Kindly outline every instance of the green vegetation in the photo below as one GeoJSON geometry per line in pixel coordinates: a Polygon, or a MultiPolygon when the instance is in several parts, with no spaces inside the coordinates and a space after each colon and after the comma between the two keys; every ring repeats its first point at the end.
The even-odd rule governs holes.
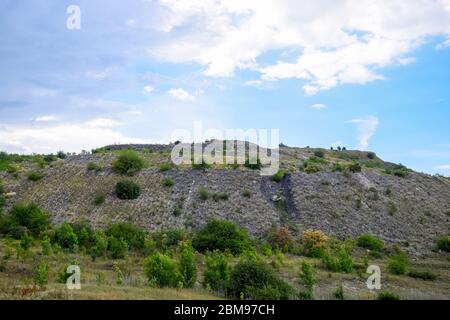
{"type": "Polygon", "coordinates": [[[229,295],[235,298],[240,298],[258,300],[285,300],[292,299],[295,295],[294,289],[287,283],[280,278],[271,267],[262,261],[247,258],[241,261],[233,268],[230,279],[229,291],[229,295]]]}
{"type": "Polygon", "coordinates": [[[357,173],[362,171],[362,169],[361,165],[357,162],[354,162],[348,165],[348,169],[350,172],[357,173]]]}
{"type": "Polygon", "coordinates": [[[382,240],[375,236],[367,234],[363,235],[361,235],[357,240],[357,245],[360,247],[374,251],[379,251],[384,248],[384,243],[382,240]]]}
{"type": "Polygon", "coordinates": [[[322,150],[318,150],[314,151],[314,156],[318,158],[324,158],[325,156],[325,152],[322,150]]]}
{"type": "Polygon", "coordinates": [[[217,192],[219,193],[214,193],[213,192],[212,197],[215,202],[224,201],[228,200],[229,198],[229,197],[228,193],[222,192],[217,192]]]}
{"type": "Polygon", "coordinates": [[[442,236],[437,239],[436,244],[437,249],[446,252],[450,252],[450,236],[442,236]]]}
{"type": "Polygon", "coordinates": [[[167,163],[162,163],[164,164],[161,164],[159,168],[160,172],[164,172],[168,171],[172,168],[171,164],[167,163]]]}
{"type": "Polygon", "coordinates": [[[202,252],[218,250],[222,252],[228,251],[234,254],[239,254],[250,247],[250,243],[247,231],[228,221],[222,220],[211,220],[207,225],[196,234],[193,240],[193,246],[197,251],[202,252]]]}
{"type": "Polygon", "coordinates": [[[197,276],[197,268],[195,260],[195,255],[191,243],[187,242],[183,242],[180,246],[180,261],[179,263],[180,267],[180,271],[182,278],[184,288],[192,288],[196,282],[197,276]]]}
{"type": "Polygon", "coordinates": [[[118,198],[122,200],[130,200],[137,199],[139,196],[141,191],[139,185],[138,185],[132,181],[128,180],[122,180],[117,183],[115,188],[115,192],[118,198]]]}
{"type": "Polygon", "coordinates": [[[269,237],[269,243],[270,243],[272,247],[285,253],[289,252],[292,247],[294,243],[294,239],[290,232],[288,228],[284,227],[279,227],[281,228],[277,228],[272,231],[269,237]]]}
{"type": "Polygon", "coordinates": [[[69,223],[65,222],[60,227],[55,230],[54,240],[61,248],[66,249],[72,252],[77,244],[78,246],[79,240],[72,227],[69,223]]]}
{"type": "Polygon", "coordinates": [[[168,256],[160,253],[156,253],[151,256],[145,259],[143,264],[143,268],[144,272],[148,278],[150,283],[156,286],[161,287],[177,287],[182,280],[182,277],[178,269],[175,261],[168,256]]]}
{"type": "Polygon", "coordinates": [[[410,271],[409,273],[408,271],[408,276],[417,279],[419,279],[427,281],[434,281],[437,279],[437,275],[431,272],[425,271],[410,271]]]}
{"type": "Polygon", "coordinates": [[[28,178],[28,180],[35,182],[40,180],[43,179],[44,175],[42,173],[36,172],[29,172],[27,176],[28,178]]]}
{"type": "Polygon", "coordinates": [[[90,171],[99,172],[103,170],[102,166],[101,166],[95,162],[88,162],[87,166],[87,170],[90,171]]]}
{"type": "Polygon", "coordinates": [[[351,273],[353,271],[354,265],[353,259],[351,255],[351,249],[345,244],[333,244],[323,252],[322,257],[322,261],[326,269],[330,271],[337,272],[351,273]]]}
{"type": "Polygon", "coordinates": [[[97,193],[94,198],[94,204],[97,206],[99,206],[104,203],[106,196],[104,193],[97,193]]]}
{"type": "Polygon", "coordinates": [[[245,198],[251,198],[252,194],[252,192],[250,190],[246,189],[242,192],[242,196],[245,198]]]}
{"type": "Polygon", "coordinates": [[[210,193],[206,189],[202,187],[203,188],[199,188],[198,192],[198,196],[201,200],[206,201],[210,197],[210,193]]]}
{"type": "Polygon", "coordinates": [[[245,167],[250,169],[253,170],[260,170],[262,168],[262,164],[259,158],[255,159],[257,160],[253,159],[247,159],[245,162],[245,167]]]}
{"type": "Polygon", "coordinates": [[[219,252],[214,252],[207,255],[206,258],[204,276],[204,280],[203,287],[211,289],[218,292],[225,293],[228,287],[230,279],[231,273],[227,257],[223,254],[219,252]]]}
{"type": "Polygon", "coordinates": [[[24,234],[28,233],[34,236],[38,236],[42,232],[46,231],[50,224],[49,215],[35,204],[34,203],[28,204],[22,204],[20,203],[13,206],[8,215],[4,216],[0,216],[0,233],[8,235],[16,239],[20,239],[24,234]]]}
{"type": "Polygon", "coordinates": [[[377,297],[377,301],[378,300],[395,301],[400,300],[400,297],[396,294],[389,292],[380,292],[377,297]]]}
{"type": "Polygon", "coordinates": [[[271,177],[271,180],[279,183],[280,182],[282,181],[285,176],[285,172],[283,170],[279,170],[278,172],[271,177]]]}
{"type": "Polygon", "coordinates": [[[113,161],[112,166],[113,171],[116,173],[131,176],[140,171],[145,167],[145,162],[143,158],[136,152],[131,150],[125,150],[120,153],[117,159],[113,161]]]}
{"type": "Polygon", "coordinates": [[[390,257],[389,260],[388,269],[392,274],[401,275],[407,274],[409,266],[409,260],[406,254],[400,251],[390,257]]]}
{"type": "Polygon", "coordinates": [[[302,300],[314,300],[313,287],[316,281],[314,274],[315,272],[313,265],[305,261],[302,261],[301,265],[299,279],[300,277],[300,282],[303,286],[304,287],[304,291],[300,292],[300,295],[299,295],[302,300]]]}
{"type": "Polygon", "coordinates": [[[172,187],[174,184],[174,182],[172,178],[171,177],[167,177],[163,179],[163,185],[166,187],[172,187]]]}

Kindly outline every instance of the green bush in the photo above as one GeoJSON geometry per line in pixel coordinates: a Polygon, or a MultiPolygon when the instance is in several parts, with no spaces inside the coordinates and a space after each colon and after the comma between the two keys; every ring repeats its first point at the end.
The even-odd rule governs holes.
{"type": "Polygon", "coordinates": [[[260,170],[262,168],[262,164],[259,158],[257,158],[256,161],[254,159],[250,160],[248,158],[245,162],[245,167],[250,169],[253,170],[260,170]]]}
{"type": "Polygon", "coordinates": [[[344,169],[346,169],[344,165],[340,163],[335,163],[332,170],[334,171],[332,172],[342,172],[346,170],[344,169]]]}
{"type": "Polygon", "coordinates": [[[231,273],[227,257],[223,254],[219,252],[214,252],[206,256],[206,265],[204,273],[204,281],[203,285],[205,288],[209,288],[215,291],[225,292],[229,285],[230,277],[231,273]]]}
{"type": "Polygon", "coordinates": [[[200,199],[204,201],[208,200],[209,196],[210,198],[210,193],[204,188],[200,188],[198,191],[198,195],[200,199]]]}
{"type": "Polygon", "coordinates": [[[233,298],[239,298],[243,295],[245,299],[261,299],[261,293],[264,293],[264,297],[267,298],[267,293],[270,292],[270,297],[268,298],[287,300],[295,296],[293,288],[276,275],[275,271],[267,264],[259,260],[245,259],[247,260],[240,261],[233,269],[231,273],[229,293],[233,298]]]}
{"type": "Polygon", "coordinates": [[[276,182],[278,183],[282,181],[285,175],[285,172],[283,170],[279,170],[278,172],[271,177],[271,180],[276,182]]]}
{"type": "Polygon", "coordinates": [[[120,238],[109,237],[108,240],[108,250],[109,256],[113,259],[123,259],[125,256],[128,250],[128,245],[126,241],[120,238]]]}
{"type": "Polygon", "coordinates": [[[376,155],[374,152],[368,152],[367,155],[368,158],[372,160],[375,159],[376,155]]]}
{"type": "Polygon", "coordinates": [[[87,170],[90,171],[99,172],[103,170],[103,168],[98,164],[94,162],[88,162],[87,166],[87,170]]]}
{"type": "Polygon", "coordinates": [[[325,152],[322,150],[318,150],[314,151],[314,156],[318,158],[324,158],[325,156],[325,152]]]}
{"type": "Polygon", "coordinates": [[[228,250],[233,254],[239,254],[250,247],[250,243],[247,232],[233,223],[228,221],[220,220],[211,220],[207,225],[196,234],[193,240],[193,247],[200,252],[219,250],[223,252],[228,250]]]}
{"type": "Polygon", "coordinates": [[[384,242],[379,238],[375,236],[367,234],[365,234],[360,236],[357,240],[357,245],[360,247],[374,251],[380,251],[384,246],[384,242]]]}
{"type": "Polygon", "coordinates": [[[84,247],[88,249],[92,245],[93,239],[93,233],[94,233],[92,229],[87,221],[77,221],[79,222],[72,223],[71,226],[78,239],[78,245],[84,247]]]}
{"type": "Polygon", "coordinates": [[[221,193],[214,193],[212,196],[213,200],[216,202],[218,202],[222,200],[225,201],[229,199],[229,195],[227,193],[223,192],[221,193]]]}
{"type": "Polygon", "coordinates": [[[327,270],[334,272],[339,272],[350,273],[353,271],[354,263],[352,257],[350,253],[350,249],[344,245],[339,245],[335,248],[329,248],[324,251],[323,255],[322,260],[327,270]]]}
{"type": "Polygon", "coordinates": [[[194,163],[192,163],[192,169],[197,170],[205,170],[210,168],[210,166],[211,165],[207,164],[203,159],[202,162],[198,164],[194,163]]]}
{"type": "Polygon", "coordinates": [[[377,297],[377,300],[381,300],[392,301],[400,300],[400,297],[396,294],[389,292],[380,292],[377,297]]]}
{"type": "Polygon", "coordinates": [[[164,177],[163,184],[166,187],[172,187],[174,184],[174,182],[172,178],[170,177],[166,177],[165,179],[164,177]]]}
{"type": "Polygon", "coordinates": [[[28,173],[28,180],[35,182],[40,180],[44,177],[42,173],[36,172],[32,172],[28,173]]]}
{"type": "Polygon", "coordinates": [[[95,196],[94,200],[94,204],[97,206],[99,206],[104,203],[106,196],[104,193],[97,193],[95,196]]]}
{"type": "Polygon", "coordinates": [[[313,265],[305,261],[302,261],[300,271],[299,279],[304,288],[304,291],[300,293],[300,297],[305,300],[313,300],[314,298],[313,291],[313,287],[316,281],[314,274],[315,272],[313,265]]]}
{"type": "Polygon", "coordinates": [[[404,275],[408,272],[409,264],[409,260],[406,254],[402,252],[398,252],[389,258],[388,269],[392,274],[400,275],[404,275]]]}
{"type": "Polygon", "coordinates": [[[34,271],[33,280],[36,285],[38,285],[42,286],[47,284],[48,283],[49,273],[49,266],[46,262],[42,262],[38,264],[34,271]]]}
{"type": "Polygon", "coordinates": [[[163,163],[165,164],[161,164],[159,168],[160,171],[163,172],[169,171],[171,168],[172,167],[171,164],[167,163],[163,163]]]}
{"type": "Polygon", "coordinates": [[[197,276],[197,267],[195,261],[195,255],[192,246],[189,242],[183,242],[180,246],[180,258],[179,262],[180,266],[180,271],[182,278],[184,288],[192,288],[196,282],[197,276]]]}
{"type": "Polygon", "coordinates": [[[65,222],[60,227],[55,230],[55,241],[60,247],[64,249],[73,250],[76,245],[78,245],[78,238],[74,231],[72,227],[69,223],[65,222]]]}
{"type": "Polygon", "coordinates": [[[339,285],[336,290],[335,290],[333,294],[336,299],[339,300],[345,300],[343,286],[341,285],[339,285]]]}
{"type": "Polygon", "coordinates": [[[140,194],[141,190],[139,186],[140,185],[138,185],[132,181],[126,180],[122,180],[117,183],[115,189],[116,194],[119,199],[124,200],[133,200],[138,198],[140,194]]]}
{"type": "Polygon", "coordinates": [[[143,169],[145,166],[145,162],[143,158],[141,158],[139,154],[134,151],[130,150],[126,150],[121,152],[117,159],[113,161],[112,166],[113,171],[117,173],[131,176],[143,169]]]}
{"type": "Polygon", "coordinates": [[[433,273],[425,271],[410,271],[409,273],[408,271],[408,276],[417,279],[419,279],[427,281],[433,281],[437,279],[437,275],[433,273]]]}
{"type": "Polygon", "coordinates": [[[354,162],[348,165],[348,169],[350,172],[357,173],[362,171],[362,169],[361,165],[357,162],[354,162]]]}
{"type": "Polygon", "coordinates": [[[31,247],[33,240],[34,240],[33,237],[32,237],[26,233],[24,234],[23,234],[20,240],[20,244],[19,242],[20,248],[21,248],[26,251],[27,250],[31,247]]]}
{"type": "Polygon", "coordinates": [[[291,234],[288,228],[284,227],[273,229],[269,236],[269,241],[273,249],[274,248],[280,250],[285,253],[289,252],[290,248],[291,249],[294,242],[293,236],[291,234]]]}
{"type": "Polygon", "coordinates": [[[446,252],[450,252],[450,236],[442,236],[438,238],[436,242],[437,249],[446,252]]]}
{"type": "Polygon", "coordinates": [[[104,232],[100,231],[95,231],[92,237],[93,239],[93,243],[89,251],[89,253],[93,261],[96,259],[105,255],[107,251],[108,247],[108,240],[104,232]]]}
{"type": "Polygon", "coordinates": [[[32,235],[36,237],[50,226],[50,222],[49,215],[35,204],[34,203],[26,204],[17,203],[13,206],[8,215],[4,216],[0,221],[0,233],[9,235],[19,240],[23,234],[28,231],[32,235]]]}
{"type": "Polygon", "coordinates": [[[170,230],[165,230],[157,232],[152,234],[152,238],[156,245],[158,249],[163,251],[168,250],[174,247],[179,245],[183,241],[188,240],[188,236],[184,230],[178,229],[168,229],[170,230]]]}
{"type": "Polygon", "coordinates": [[[156,253],[151,256],[145,259],[143,263],[143,268],[144,272],[148,278],[150,283],[154,284],[159,287],[177,287],[182,280],[182,276],[177,269],[176,263],[169,257],[160,253],[156,253]]]}
{"type": "Polygon", "coordinates": [[[144,230],[139,227],[129,223],[116,223],[109,226],[105,232],[108,237],[114,237],[112,238],[123,240],[131,250],[140,250],[144,248],[145,244],[145,240],[146,234],[144,230]]]}
{"type": "Polygon", "coordinates": [[[60,159],[65,159],[67,158],[67,154],[66,153],[62,151],[58,151],[56,156],[60,159]]]}
{"type": "Polygon", "coordinates": [[[306,166],[305,168],[304,166],[304,171],[309,174],[311,174],[316,173],[321,171],[321,167],[315,164],[308,163],[306,166]]]}
{"type": "Polygon", "coordinates": [[[246,198],[251,198],[252,194],[250,190],[247,189],[242,192],[242,196],[246,198]]]}

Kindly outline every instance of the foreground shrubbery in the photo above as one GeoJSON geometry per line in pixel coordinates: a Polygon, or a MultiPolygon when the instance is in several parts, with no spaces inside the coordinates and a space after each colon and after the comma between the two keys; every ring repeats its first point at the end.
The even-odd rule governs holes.
{"type": "Polygon", "coordinates": [[[202,229],[196,234],[193,240],[193,246],[197,251],[202,252],[218,250],[223,252],[228,251],[234,254],[239,254],[250,247],[250,242],[247,231],[228,221],[222,220],[212,220],[202,229]]]}

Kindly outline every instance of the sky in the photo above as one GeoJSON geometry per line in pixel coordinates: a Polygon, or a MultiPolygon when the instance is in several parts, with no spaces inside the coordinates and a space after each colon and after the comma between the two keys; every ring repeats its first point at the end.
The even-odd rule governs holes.
{"type": "Polygon", "coordinates": [[[1,0],[0,5],[0,149],[12,153],[53,153],[60,150],[77,152],[115,143],[166,143],[173,140],[173,132],[184,129],[192,132],[195,123],[201,123],[204,129],[279,129],[280,141],[287,145],[319,147],[344,146],[349,149],[372,150],[384,160],[403,164],[417,171],[450,175],[450,0],[317,0],[313,2],[303,0],[1,0]]]}

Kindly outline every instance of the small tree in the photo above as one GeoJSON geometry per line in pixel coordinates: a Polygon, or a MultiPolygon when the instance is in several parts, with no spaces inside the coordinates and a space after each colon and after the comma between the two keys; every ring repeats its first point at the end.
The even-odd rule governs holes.
{"type": "Polygon", "coordinates": [[[183,280],[183,285],[185,288],[189,288],[193,287],[196,281],[197,277],[197,269],[195,261],[195,255],[192,246],[189,242],[183,242],[180,246],[180,269],[183,280]]]}
{"type": "Polygon", "coordinates": [[[223,254],[219,252],[214,252],[206,256],[206,267],[204,273],[204,281],[203,286],[206,288],[210,288],[213,290],[218,291],[225,292],[229,284],[230,278],[230,270],[227,257],[223,254]]]}
{"type": "Polygon", "coordinates": [[[144,159],[139,156],[139,154],[134,151],[130,150],[125,150],[127,151],[122,151],[117,159],[113,161],[112,166],[113,171],[117,173],[126,175],[131,176],[143,169],[145,167],[145,163],[144,159]]]}
{"type": "Polygon", "coordinates": [[[33,277],[33,280],[36,285],[38,285],[42,286],[48,284],[49,267],[48,263],[44,262],[40,262],[36,268],[35,269],[33,277]]]}
{"type": "Polygon", "coordinates": [[[409,260],[407,256],[404,252],[400,251],[393,255],[389,258],[388,269],[392,274],[400,275],[404,275],[408,272],[409,264],[409,260]]]}
{"type": "Polygon", "coordinates": [[[74,231],[72,227],[69,223],[65,222],[55,231],[55,241],[62,247],[60,248],[66,249],[73,250],[76,245],[78,245],[78,238],[74,231]]]}
{"type": "Polygon", "coordinates": [[[143,265],[144,272],[148,278],[150,282],[154,284],[159,287],[177,287],[180,281],[182,283],[182,277],[178,270],[175,262],[169,257],[160,253],[156,253],[151,256],[145,259],[143,265]]]}
{"type": "Polygon", "coordinates": [[[288,228],[284,227],[281,227],[276,229],[271,233],[270,238],[270,243],[272,247],[277,249],[280,250],[285,253],[289,251],[293,244],[293,238],[288,228]]]}
{"type": "Polygon", "coordinates": [[[93,261],[97,260],[95,259],[97,258],[105,255],[108,248],[108,240],[105,234],[101,231],[95,231],[93,235],[93,244],[91,248],[90,249],[90,255],[93,261]]]}
{"type": "Polygon", "coordinates": [[[314,298],[313,291],[313,287],[316,281],[314,275],[315,271],[313,265],[305,261],[302,261],[300,271],[300,282],[303,286],[305,289],[304,291],[300,293],[300,297],[305,300],[313,300],[314,298]]]}
{"type": "Polygon", "coordinates": [[[138,185],[132,181],[126,180],[122,180],[117,183],[115,189],[116,194],[119,199],[124,200],[133,200],[138,198],[140,194],[141,190],[139,186],[140,185],[138,185]]]}

